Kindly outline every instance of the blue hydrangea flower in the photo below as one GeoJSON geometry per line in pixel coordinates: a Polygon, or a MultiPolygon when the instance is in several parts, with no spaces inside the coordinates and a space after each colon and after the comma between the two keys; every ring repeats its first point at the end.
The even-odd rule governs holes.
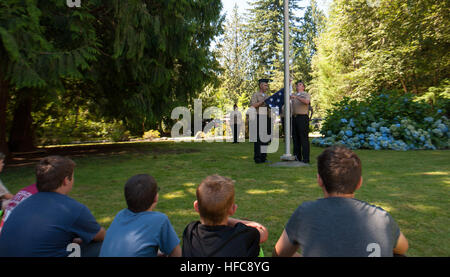
{"type": "Polygon", "coordinates": [[[428,117],[424,118],[425,123],[426,122],[430,122],[429,123],[433,122],[434,119],[431,117],[428,117]]]}
{"type": "Polygon", "coordinates": [[[351,127],[355,127],[355,124],[353,119],[354,118],[350,119],[349,126],[351,127]]]}

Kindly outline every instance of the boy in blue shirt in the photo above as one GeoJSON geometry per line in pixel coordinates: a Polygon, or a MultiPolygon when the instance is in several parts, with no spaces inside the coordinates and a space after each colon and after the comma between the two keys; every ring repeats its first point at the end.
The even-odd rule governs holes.
{"type": "Polygon", "coordinates": [[[86,206],[67,196],[74,186],[74,173],[75,163],[70,159],[59,156],[50,156],[41,160],[36,167],[36,185],[39,192],[29,197],[14,209],[3,227],[0,239],[0,257],[67,257],[73,251],[75,243],[80,244],[78,255],[84,256],[98,256],[99,246],[105,235],[105,229],[100,226],[86,206]]]}
{"type": "Polygon", "coordinates": [[[180,241],[175,232],[168,218],[165,214],[153,211],[157,204],[158,200],[158,189],[157,184],[154,178],[146,174],[140,174],[130,178],[125,185],[125,197],[128,207],[118,213],[108,230],[100,252],[100,257],[156,257],[159,250],[170,257],[181,257],[180,241]]]}

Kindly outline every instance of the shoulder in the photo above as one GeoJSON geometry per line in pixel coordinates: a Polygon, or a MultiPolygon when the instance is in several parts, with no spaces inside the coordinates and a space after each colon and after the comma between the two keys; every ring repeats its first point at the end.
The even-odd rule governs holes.
{"type": "Polygon", "coordinates": [[[326,198],[322,198],[312,201],[306,201],[301,204],[297,208],[293,213],[290,218],[289,222],[297,222],[306,220],[309,218],[315,218],[317,214],[321,214],[325,210],[329,209],[329,204],[326,198]]]}
{"type": "Polygon", "coordinates": [[[391,217],[388,211],[384,210],[382,207],[360,200],[356,199],[352,199],[354,200],[354,205],[358,206],[359,209],[364,212],[375,216],[387,217],[391,218],[391,217]]]}
{"type": "Polygon", "coordinates": [[[256,99],[256,98],[260,97],[261,93],[258,91],[254,93],[253,92],[252,99],[256,99]]]}
{"type": "Polygon", "coordinates": [[[195,230],[196,230],[201,223],[199,222],[201,221],[194,221],[190,223],[185,227],[185,228],[183,232],[183,236],[189,235],[190,234],[195,230]]]}
{"type": "Polygon", "coordinates": [[[242,223],[237,223],[233,228],[234,232],[237,233],[247,233],[253,236],[254,235],[259,237],[259,231],[255,228],[248,226],[242,223]]]}
{"type": "Polygon", "coordinates": [[[306,201],[304,202],[300,205],[297,208],[294,212],[294,214],[302,214],[306,213],[313,212],[317,209],[324,205],[322,199],[317,199],[319,200],[311,201],[306,201]]]}
{"type": "Polygon", "coordinates": [[[167,215],[161,212],[151,211],[147,212],[144,212],[140,213],[138,217],[138,221],[144,222],[148,224],[153,226],[158,225],[156,226],[170,225],[170,221],[167,215]]]}
{"type": "Polygon", "coordinates": [[[89,210],[86,205],[85,205],[70,197],[66,195],[65,195],[60,194],[55,196],[51,196],[49,197],[54,197],[57,201],[61,201],[60,202],[70,206],[75,209],[89,210]]]}
{"type": "Polygon", "coordinates": [[[199,221],[194,221],[190,223],[186,226],[185,231],[188,230],[192,230],[198,228],[198,226],[202,223],[199,221]]]}

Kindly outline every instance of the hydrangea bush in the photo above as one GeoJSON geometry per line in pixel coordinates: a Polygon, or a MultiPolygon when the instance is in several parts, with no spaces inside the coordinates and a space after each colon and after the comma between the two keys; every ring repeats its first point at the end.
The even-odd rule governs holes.
{"type": "Polygon", "coordinates": [[[404,95],[394,92],[390,92],[370,97],[363,101],[358,101],[347,98],[337,104],[328,112],[321,130],[322,137],[313,139],[312,143],[319,146],[325,147],[337,144],[342,144],[352,149],[370,149],[379,150],[383,149],[402,150],[432,149],[431,150],[448,148],[450,140],[449,122],[447,113],[450,100],[446,98],[441,99],[438,103],[432,106],[424,101],[415,100],[413,95],[404,95]]]}

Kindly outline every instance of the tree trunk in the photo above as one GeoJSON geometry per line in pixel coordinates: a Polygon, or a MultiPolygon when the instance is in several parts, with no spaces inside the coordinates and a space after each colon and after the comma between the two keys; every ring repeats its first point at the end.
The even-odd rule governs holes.
{"type": "Polygon", "coordinates": [[[8,145],[6,139],[6,123],[7,107],[9,96],[9,85],[8,81],[4,80],[3,77],[1,70],[0,72],[0,152],[4,153],[4,154],[8,155],[9,153],[8,145]]]}
{"type": "Polygon", "coordinates": [[[32,115],[31,117],[33,99],[32,91],[28,89],[20,92],[24,96],[20,99],[14,112],[14,116],[10,134],[9,144],[9,148],[11,152],[26,152],[31,151],[35,149],[34,142],[34,132],[32,124],[32,115]]]}
{"type": "Polygon", "coordinates": [[[404,91],[406,95],[407,92],[408,94],[408,91],[405,83],[403,79],[401,77],[400,80],[404,91]]]}

